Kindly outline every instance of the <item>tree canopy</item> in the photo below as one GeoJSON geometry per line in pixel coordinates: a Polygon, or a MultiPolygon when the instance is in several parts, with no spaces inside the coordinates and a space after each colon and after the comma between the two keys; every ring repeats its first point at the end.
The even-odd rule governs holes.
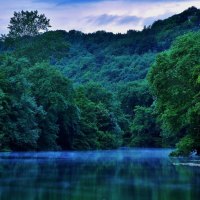
{"type": "Polygon", "coordinates": [[[156,104],[159,114],[159,119],[162,124],[163,133],[166,137],[173,135],[181,139],[177,146],[178,148],[177,154],[183,154],[187,155],[193,151],[200,153],[200,106],[199,102],[200,98],[200,79],[199,75],[200,71],[200,32],[195,33],[190,33],[179,38],[174,44],[169,51],[162,53],[157,57],[156,61],[149,74],[149,81],[156,97],[156,104]]]}
{"type": "Polygon", "coordinates": [[[10,23],[8,26],[9,32],[8,36],[14,38],[26,36],[34,36],[38,35],[41,31],[46,31],[51,27],[50,24],[50,20],[46,18],[44,14],[38,14],[38,11],[23,11],[23,10],[20,12],[14,12],[14,16],[10,19],[10,23]]]}

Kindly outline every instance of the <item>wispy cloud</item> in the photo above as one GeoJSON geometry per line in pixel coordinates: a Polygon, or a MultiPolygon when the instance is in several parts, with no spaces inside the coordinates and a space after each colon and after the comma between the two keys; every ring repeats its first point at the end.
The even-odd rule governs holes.
{"type": "Polygon", "coordinates": [[[102,26],[112,24],[119,25],[123,24],[127,24],[131,23],[133,26],[136,22],[137,23],[142,19],[135,16],[126,16],[112,15],[102,14],[104,15],[94,16],[90,16],[85,18],[88,19],[88,23],[92,23],[95,27],[97,25],[102,26]]]}
{"type": "Polygon", "coordinates": [[[12,0],[7,0],[2,2],[0,8],[0,33],[6,33],[10,17],[12,16],[14,11],[27,10],[37,10],[41,13],[45,13],[46,16],[51,19],[52,30],[58,29],[69,30],[74,29],[79,30],[85,32],[93,32],[99,30],[103,30],[115,32],[125,32],[130,29],[140,30],[146,25],[150,25],[154,21],[158,19],[163,19],[174,14],[179,13],[191,6],[195,6],[200,8],[200,0],[178,0],[174,1],[170,0],[18,0],[20,1],[12,0]]]}
{"type": "Polygon", "coordinates": [[[118,18],[118,16],[116,15],[112,15],[102,14],[104,15],[96,16],[90,16],[85,18],[88,19],[88,23],[93,23],[95,25],[101,25],[99,26],[104,25],[106,25],[116,21],[118,18]]]}

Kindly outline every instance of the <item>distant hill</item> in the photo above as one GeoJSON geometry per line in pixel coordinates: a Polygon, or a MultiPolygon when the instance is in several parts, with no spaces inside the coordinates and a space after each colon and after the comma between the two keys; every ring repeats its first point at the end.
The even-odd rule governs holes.
{"type": "MultiPolygon", "coordinates": [[[[20,56],[34,52],[32,47],[27,49],[27,45],[32,39],[36,45],[35,49],[35,54],[44,47],[48,46],[48,53],[50,56],[49,47],[52,51],[52,55],[58,50],[61,59],[59,62],[54,59],[50,62],[63,72],[68,78],[72,79],[74,83],[85,83],[89,81],[93,81],[98,82],[107,87],[109,86],[113,87],[113,84],[120,83],[118,84],[144,79],[150,66],[154,61],[157,53],[168,49],[176,37],[192,31],[198,31],[200,28],[200,10],[194,7],[191,7],[183,12],[164,20],[159,20],[155,22],[150,26],[145,28],[141,31],[130,30],[125,34],[114,34],[103,31],[87,34],[73,30],[68,32],[59,30],[57,31],[48,32],[35,38],[23,38],[18,41],[18,45],[12,43],[9,49],[21,48],[22,52],[20,56]],[[63,41],[68,45],[68,48],[58,48],[63,41]],[[53,48],[55,44],[57,48],[53,48]],[[38,39],[38,43],[35,42],[38,39]]],[[[44,55],[47,50],[46,49],[43,52],[44,55]]],[[[1,51],[3,44],[1,43],[1,51]]],[[[16,50],[19,54],[19,49],[16,50]]]]}
{"type": "Polygon", "coordinates": [[[198,31],[200,28],[200,10],[194,7],[192,7],[179,14],[164,20],[159,20],[155,22],[150,26],[140,31],[129,30],[126,34],[116,34],[99,31],[95,33],[87,34],[73,30],[65,33],[66,40],[69,42],[70,48],[68,56],[62,59],[58,66],[68,77],[78,83],[83,83],[91,80],[98,81],[105,85],[109,82],[110,83],[129,82],[145,78],[149,67],[154,60],[157,53],[162,51],[168,49],[176,37],[192,31],[198,31]]]}

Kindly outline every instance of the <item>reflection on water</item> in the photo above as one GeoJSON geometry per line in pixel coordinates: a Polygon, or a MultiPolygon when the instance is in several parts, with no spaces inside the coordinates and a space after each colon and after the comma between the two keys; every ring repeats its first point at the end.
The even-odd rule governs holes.
{"type": "Polygon", "coordinates": [[[180,160],[175,159],[171,160],[168,156],[170,150],[148,149],[121,149],[123,150],[90,152],[70,152],[32,153],[0,153],[0,200],[92,200],[175,200],[189,200],[200,199],[200,167],[195,164],[194,166],[186,165],[182,165],[182,163],[200,163],[199,159],[195,158],[180,160]]]}

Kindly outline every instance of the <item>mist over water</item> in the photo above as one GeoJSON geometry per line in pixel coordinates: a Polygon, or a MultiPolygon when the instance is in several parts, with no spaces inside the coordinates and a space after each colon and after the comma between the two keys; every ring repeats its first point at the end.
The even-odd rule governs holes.
{"type": "Polygon", "coordinates": [[[0,153],[0,199],[3,200],[65,200],[123,200],[142,199],[155,200],[160,199],[165,200],[186,200],[199,199],[200,193],[200,168],[198,165],[200,162],[200,158],[176,159],[170,159],[168,156],[171,150],[169,149],[120,149],[122,150],[104,151],[72,152],[57,152],[25,153],[0,153]]]}

